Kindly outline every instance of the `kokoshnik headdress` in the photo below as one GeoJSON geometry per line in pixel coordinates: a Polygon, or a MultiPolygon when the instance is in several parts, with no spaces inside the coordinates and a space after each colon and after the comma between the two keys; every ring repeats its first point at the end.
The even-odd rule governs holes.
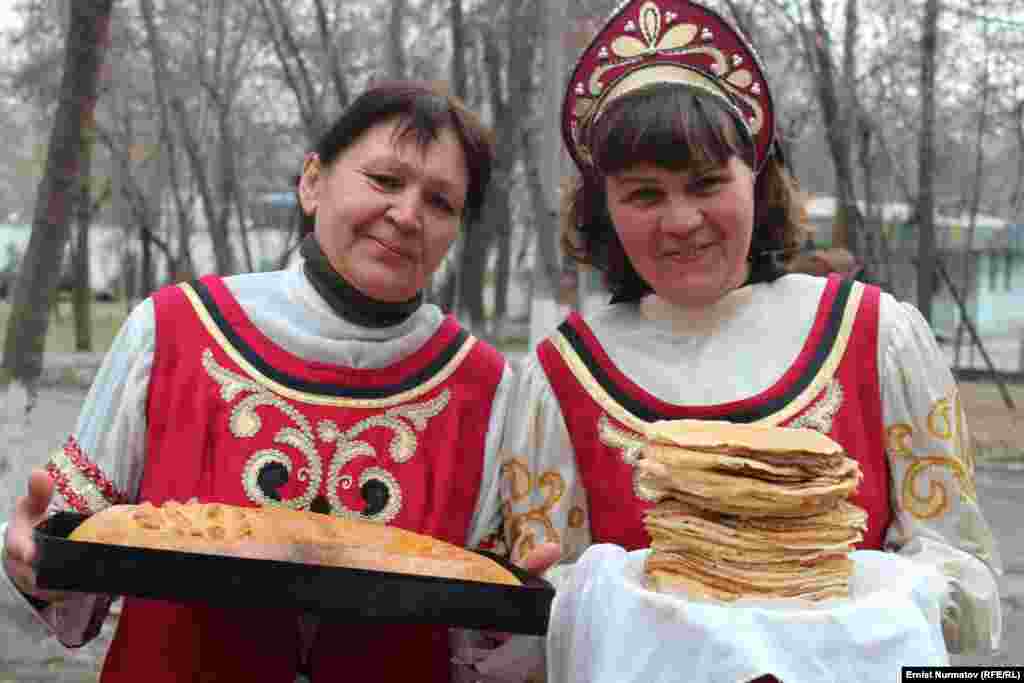
{"type": "Polygon", "coordinates": [[[591,166],[591,155],[586,145],[585,131],[599,118],[613,100],[647,85],[658,83],[677,83],[716,97],[749,133],[755,148],[755,173],[760,171],[773,149],[775,125],[772,101],[760,59],[746,38],[717,13],[689,0],[627,0],[614,11],[577,61],[569,81],[562,109],[562,134],[571,156],[582,172],[591,166]]]}

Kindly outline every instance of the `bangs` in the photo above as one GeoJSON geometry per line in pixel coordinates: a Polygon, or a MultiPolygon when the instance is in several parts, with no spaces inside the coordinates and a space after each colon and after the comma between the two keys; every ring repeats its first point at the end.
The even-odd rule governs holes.
{"type": "Polygon", "coordinates": [[[439,96],[429,96],[413,100],[405,111],[398,113],[396,125],[394,142],[412,142],[421,150],[427,147],[436,140],[441,130],[453,125],[452,116],[447,101],[439,96]]]}
{"type": "Polygon", "coordinates": [[[597,171],[604,176],[620,172],[638,163],[647,163],[675,171],[696,168],[718,167],[724,165],[735,155],[754,168],[754,149],[752,141],[731,112],[712,95],[708,95],[689,87],[663,83],[648,86],[623,96],[610,103],[591,129],[588,141],[597,171]]]}

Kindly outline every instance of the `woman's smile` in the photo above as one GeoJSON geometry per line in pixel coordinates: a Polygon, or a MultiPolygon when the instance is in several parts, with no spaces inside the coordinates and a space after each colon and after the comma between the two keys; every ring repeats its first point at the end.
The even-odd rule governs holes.
{"type": "Polygon", "coordinates": [[[378,245],[384,253],[400,260],[415,263],[419,263],[418,249],[402,246],[393,241],[371,235],[367,238],[378,245]]]}

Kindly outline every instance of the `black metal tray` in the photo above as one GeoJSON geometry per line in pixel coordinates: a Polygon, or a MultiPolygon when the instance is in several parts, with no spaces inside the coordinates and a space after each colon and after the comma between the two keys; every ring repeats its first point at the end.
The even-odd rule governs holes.
{"type": "Polygon", "coordinates": [[[58,512],[35,527],[37,585],[41,588],[138,597],[180,602],[200,602],[221,607],[295,609],[314,613],[325,619],[344,622],[419,623],[537,635],[545,635],[554,591],[551,585],[489,552],[477,551],[502,565],[522,581],[523,587],[413,575],[153,549],[145,549],[69,540],[67,536],[87,517],[78,513],[58,512]]]}

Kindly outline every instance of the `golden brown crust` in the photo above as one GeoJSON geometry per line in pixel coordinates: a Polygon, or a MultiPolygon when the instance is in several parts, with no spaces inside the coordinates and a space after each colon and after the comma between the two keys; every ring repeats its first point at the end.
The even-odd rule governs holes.
{"type": "Polygon", "coordinates": [[[112,506],[86,519],[70,536],[71,540],[137,547],[286,561],[459,579],[520,586],[520,581],[502,566],[476,553],[428,536],[376,523],[280,508],[246,508],[222,504],[180,503],[170,501],[159,507],[149,504],[112,506]]]}
{"type": "Polygon", "coordinates": [[[699,420],[668,420],[652,422],[646,430],[646,436],[649,441],[698,450],[721,448],[734,453],[749,451],[760,453],[801,453],[827,455],[843,454],[843,448],[828,436],[814,430],[734,423],[723,421],[699,420]]]}

